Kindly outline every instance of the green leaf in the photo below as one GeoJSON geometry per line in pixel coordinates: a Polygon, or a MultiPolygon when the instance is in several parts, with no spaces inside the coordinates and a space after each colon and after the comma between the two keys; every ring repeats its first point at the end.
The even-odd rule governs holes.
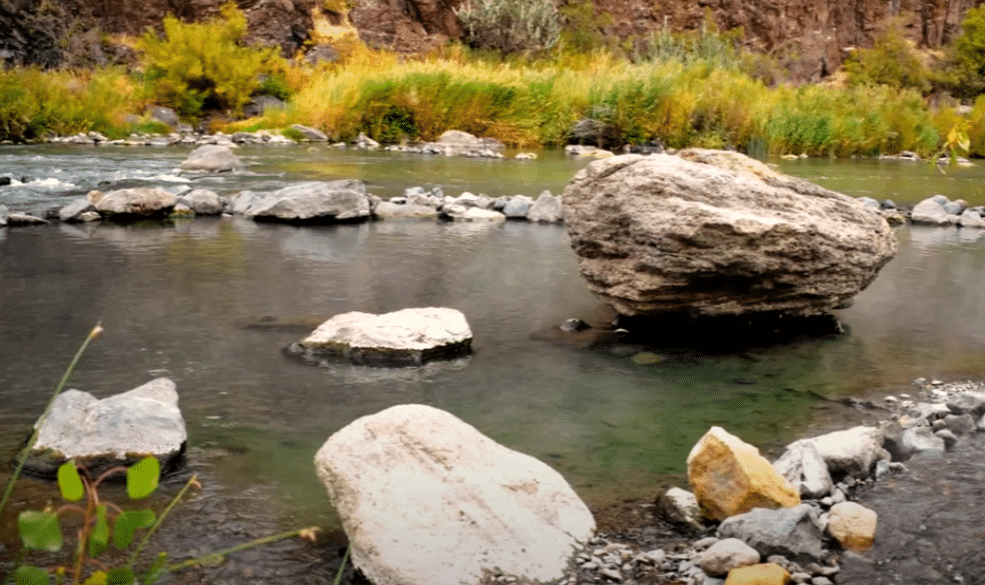
{"type": "Polygon", "coordinates": [[[89,556],[93,558],[98,557],[108,547],[109,541],[109,527],[107,519],[107,506],[104,504],[99,504],[96,509],[97,515],[96,522],[89,536],[88,549],[89,556]]]}
{"type": "Polygon", "coordinates": [[[132,499],[142,499],[147,497],[153,493],[157,488],[160,475],[160,465],[155,457],[150,455],[127,469],[127,490],[128,496],[132,499]]]}
{"type": "Polygon", "coordinates": [[[104,571],[96,571],[88,578],[84,581],[83,585],[107,585],[107,573],[104,571]]]}
{"type": "Polygon", "coordinates": [[[151,510],[137,510],[135,511],[124,511],[117,517],[113,532],[113,545],[117,548],[122,550],[128,548],[132,542],[133,536],[136,529],[150,527],[156,519],[156,514],[151,510]]]}
{"type": "Polygon", "coordinates": [[[128,567],[122,567],[109,570],[106,581],[106,585],[131,585],[134,583],[135,577],[133,570],[128,567]]]}
{"type": "Polygon", "coordinates": [[[69,460],[59,467],[57,473],[57,482],[63,498],[72,502],[80,500],[85,494],[85,490],[74,460],[69,460]]]}
{"type": "Polygon", "coordinates": [[[53,552],[58,552],[62,546],[62,538],[57,515],[52,512],[26,511],[20,513],[18,521],[19,533],[25,548],[53,552]]]}
{"type": "Polygon", "coordinates": [[[16,585],[50,585],[50,576],[48,572],[38,567],[23,565],[16,569],[14,575],[15,579],[14,581],[16,585]]]}

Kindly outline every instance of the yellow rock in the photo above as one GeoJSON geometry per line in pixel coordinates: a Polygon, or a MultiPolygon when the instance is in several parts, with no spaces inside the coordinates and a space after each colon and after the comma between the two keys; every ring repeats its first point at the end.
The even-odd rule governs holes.
{"type": "Polygon", "coordinates": [[[780,566],[774,563],[767,563],[748,566],[734,569],[729,572],[724,585],[784,585],[790,582],[790,574],[780,566]]]}
{"type": "Polygon", "coordinates": [[[832,506],[826,531],[846,549],[861,551],[871,548],[874,542],[877,526],[877,513],[854,502],[843,502],[832,506]]]}
{"type": "Polygon", "coordinates": [[[717,426],[711,428],[692,449],[687,460],[689,481],[704,515],[713,519],[720,520],[758,508],[768,508],[773,509],[798,505],[800,501],[798,490],[785,478],[753,447],[717,426]]]}

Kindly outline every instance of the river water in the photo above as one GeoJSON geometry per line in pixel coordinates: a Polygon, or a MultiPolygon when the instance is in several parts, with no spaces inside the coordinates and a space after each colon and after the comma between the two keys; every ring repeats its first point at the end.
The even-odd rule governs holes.
{"type": "MultiPolygon", "coordinates": [[[[913,377],[980,378],[985,347],[985,288],[981,284],[985,231],[899,227],[900,252],[851,308],[837,312],[846,334],[721,353],[683,345],[660,348],[658,363],[638,364],[624,347],[559,344],[550,333],[566,318],[598,319],[599,307],[581,279],[563,227],[512,222],[490,225],[408,220],[305,228],[256,223],[238,218],[205,218],[168,225],[61,225],[0,230],[0,457],[11,457],[40,412],[76,348],[98,320],[106,332],[92,344],[69,383],[104,398],[162,375],[176,380],[189,435],[189,464],[208,484],[178,526],[203,529],[198,517],[227,526],[223,536],[191,538],[197,551],[260,531],[266,533],[312,524],[335,528],[337,520],[313,471],[312,456],[328,436],[356,418],[400,403],[424,403],[448,410],[501,443],[534,456],[557,468],[586,500],[594,504],[649,496],[666,482],[680,483],[688,450],[710,425],[717,425],[769,451],[815,429],[837,427],[843,418],[827,399],[905,391],[913,377]],[[341,365],[317,369],[284,358],[279,351],[332,315],[351,310],[383,312],[416,306],[448,306],[464,311],[475,336],[471,358],[413,369],[386,370],[341,365]]],[[[247,173],[206,177],[183,174],[176,169],[189,149],[104,149],[33,146],[0,149],[0,174],[15,178],[10,186],[0,187],[0,202],[14,210],[40,213],[104,182],[155,185],[178,191],[198,186],[229,194],[244,189],[272,189],[298,180],[359,178],[384,199],[416,185],[492,195],[557,193],[585,162],[546,152],[536,161],[482,160],[329,150],[323,147],[244,147],[237,152],[251,164],[247,173]]],[[[846,193],[912,203],[936,193],[985,204],[985,173],[978,167],[940,173],[930,165],[891,161],[803,161],[777,161],[782,170],[846,193]]],[[[26,479],[15,507],[36,506],[55,496],[51,486],[26,479]]],[[[12,515],[8,513],[1,542],[10,540],[12,515]]],[[[182,537],[172,532],[169,542],[180,548],[182,537]]]]}

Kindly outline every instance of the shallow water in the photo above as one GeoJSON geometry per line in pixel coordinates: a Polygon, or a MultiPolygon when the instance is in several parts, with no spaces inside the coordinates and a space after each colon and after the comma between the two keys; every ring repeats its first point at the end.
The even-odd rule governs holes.
{"type": "MultiPolygon", "coordinates": [[[[327,227],[296,227],[207,218],[170,225],[58,225],[0,231],[0,455],[11,456],[40,411],[77,346],[98,320],[104,328],[69,382],[102,398],[163,375],[175,379],[188,429],[191,464],[212,484],[197,505],[204,510],[246,509],[244,522],[279,530],[308,524],[337,525],[313,470],[312,455],[330,434],[358,417],[399,403],[420,402],[448,410],[503,444],[538,457],[559,470],[588,501],[598,503],[653,494],[663,482],[679,482],[689,448],[712,424],[770,450],[812,429],[837,426],[844,413],[821,398],[876,395],[905,388],[914,377],[981,377],[985,314],[983,231],[899,227],[900,253],[850,309],[837,313],[847,333],[719,354],[685,346],[660,347],[658,363],[639,365],[625,348],[609,345],[588,348],[552,341],[544,334],[568,317],[596,320],[599,307],[582,282],[563,227],[510,222],[494,225],[401,221],[327,227]],[[426,305],[453,307],[465,312],[476,338],[471,358],[417,369],[387,370],[340,365],[316,369],[284,358],[279,350],[333,314],[353,310],[380,312],[426,305]],[[245,494],[258,503],[256,509],[232,504],[245,494]]],[[[363,178],[379,196],[392,196],[413,185],[498,194],[557,192],[584,162],[549,153],[528,162],[342,152],[293,147],[240,150],[252,164],[247,174],[210,177],[183,175],[175,169],[188,149],[73,149],[38,146],[0,149],[0,175],[59,176],[67,186],[41,189],[31,183],[0,188],[0,201],[14,209],[35,211],[67,200],[67,189],[87,190],[104,181],[134,181],[174,188],[202,186],[222,192],[268,188],[307,179],[363,178]]],[[[935,191],[981,203],[981,170],[956,169],[943,176],[928,165],[894,162],[791,161],[780,168],[852,194],[886,198],[890,184],[897,202],[918,200],[935,191]]],[[[19,492],[21,505],[37,505],[53,495],[50,486],[32,484],[19,492]]]]}

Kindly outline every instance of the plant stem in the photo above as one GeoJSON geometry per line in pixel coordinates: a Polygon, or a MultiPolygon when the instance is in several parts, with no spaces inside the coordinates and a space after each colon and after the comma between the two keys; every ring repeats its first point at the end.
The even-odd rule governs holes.
{"type": "Polygon", "coordinates": [[[198,565],[204,562],[208,559],[225,556],[233,553],[296,536],[309,529],[306,528],[294,530],[260,538],[232,547],[210,553],[173,565],[168,566],[166,570],[170,572],[198,565]]]}
{"type": "Polygon", "coordinates": [[[340,585],[344,570],[350,554],[351,550],[351,545],[349,545],[346,550],[343,557],[337,573],[333,581],[333,585],[340,585]]]}
{"type": "Polygon", "coordinates": [[[102,332],[101,322],[98,322],[83,342],[70,363],[53,393],[43,413],[34,427],[31,435],[26,446],[18,458],[15,470],[8,483],[3,496],[0,500],[0,514],[4,510],[14,486],[22,471],[30,452],[37,440],[39,430],[51,412],[55,399],[64,387],[67,381],[90,342],[102,332]]]}
{"type": "Polygon", "coordinates": [[[181,500],[192,485],[198,485],[197,474],[191,477],[188,481],[159,516],[155,522],[147,532],[144,537],[127,562],[127,567],[132,569],[135,562],[139,555],[146,546],[152,536],[160,526],[164,519],[170,512],[177,503],[181,500]]]}

